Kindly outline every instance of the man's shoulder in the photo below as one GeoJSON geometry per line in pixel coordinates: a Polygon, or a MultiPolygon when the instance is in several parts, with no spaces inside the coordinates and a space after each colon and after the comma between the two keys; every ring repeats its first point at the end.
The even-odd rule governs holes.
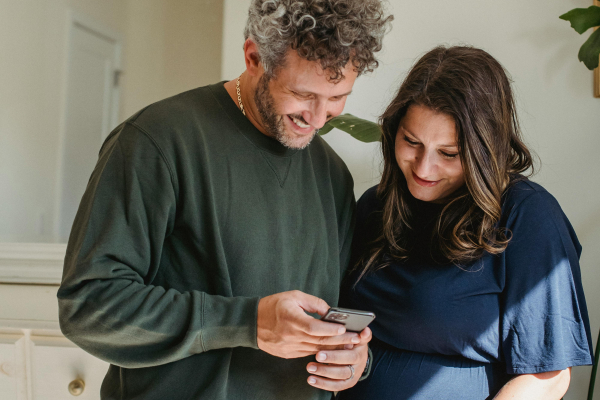
{"type": "Polygon", "coordinates": [[[200,123],[210,123],[211,119],[219,118],[222,111],[216,98],[213,92],[214,85],[208,85],[183,92],[156,102],[144,108],[129,118],[127,122],[131,123],[142,129],[149,131],[167,131],[179,128],[183,128],[200,123]]]}
{"type": "Polygon", "coordinates": [[[312,170],[315,171],[315,176],[322,182],[327,182],[333,189],[336,198],[344,203],[350,198],[354,198],[353,190],[354,188],[354,180],[348,168],[343,160],[325,140],[317,134],[314,138],[309,146],[304,150],[309,157],[312,170]]]}
{"type": "Polygon", "coordinates": [[[310,151],[314,161],[326,164],[329,170],[342,176],[352,178],[346,164],[343,160],[327,142],[320,136],[317,134],[307,149],[310,151]]]}
{"type": "MultiPolygon", "coordinates": [[[[150,139],[167,158],[180,157],[183,153],[188,154],[193,149],[199,149],[210,147],[217,151],[227,144],[224,138],[232,138],[227,133],[235,129],[224,103],[223,82],[215,84],[196,88],[153,103],[139,111],[125,121],[123,125],[130,125],[150,139]]],[[[119,126],[115,131],[120,131],[119,126]]]]}

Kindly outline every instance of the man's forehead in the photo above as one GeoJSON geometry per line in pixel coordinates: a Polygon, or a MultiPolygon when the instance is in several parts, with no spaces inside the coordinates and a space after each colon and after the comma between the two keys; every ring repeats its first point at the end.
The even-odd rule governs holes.
{"type": "Polygon", "coordinates": [[[342,96],[349,96],[352,92],[352,86],[349,87],[345,86],[341,86],[337,84],[333,84],[329,87],[322,86],[318,88],[314,86],[308,86],[300,84],[298,85],[290,84],[286,86],[295,92],[299,94],[314,94],[319,95],[342,96]]]}
{"type": "Polygon", "coordinates": [[[286,57],[286,61],[276,74],[276,81],[287,88],[298,92],[320,94],[333,94],[329,92],[335,92],[334,96],[349,95],[358,74],[350,62],[342,70],[342,77],[339,79],[331,79],[332,75],[334,71],[327,69],[323,69],[319,61],[308,60],[301,57],[294,51],[290,51],[286,57]]]}
{"type": "MultiPolygon", "coordinates": [[[[338,72],[341,72],[342,77],[337,80],[341,81],[349,72],[355,70],[351,60],[346,61],[346,65],[342,65],[342,60],[336,64],[327,64],[324,69],[322,60],[310,60],[303,57],[295,50],[289,49],[287,52],[282,64],[281,69],[289,69],[295,66],[305,69],[320,76],[330,77],[335,77],[338,72]]],[[[335,81],[336,79],[331,79],[335,81]]]]}
{"type": "Polygon", "coordinates": [[[282,76],[278,83],[286,89],[301,94],[311,94],[325,96],[343,96],[348,95],[352,92],[352,88],[355,80],[348,77],[338,81],[332,81],[323,76],[319,79],[315,79],[299,73],[299,75],[291,75],[289,80],[282,76]]]}

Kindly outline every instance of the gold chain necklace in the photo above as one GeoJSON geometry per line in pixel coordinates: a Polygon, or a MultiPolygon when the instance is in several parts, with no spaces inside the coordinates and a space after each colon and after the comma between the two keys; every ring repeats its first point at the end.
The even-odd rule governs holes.
{"type": "Polygon", "coordinates": [[[241,96],[240,86],[240,82],[241,74],[240,77],[237,78],[236,88],[238,101],[239,106],[244,116],[246,116],[246,115],[242,101],[241,96]]]}

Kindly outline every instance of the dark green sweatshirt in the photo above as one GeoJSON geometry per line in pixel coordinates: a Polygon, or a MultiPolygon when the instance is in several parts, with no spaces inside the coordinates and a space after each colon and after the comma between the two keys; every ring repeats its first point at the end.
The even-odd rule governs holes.
{"type": "Polygon", "coordinates": [[[205,399],[209,400],[228,399],[329,399],[332,394],[308,386],[306,367],[311,358],[285,360],[268,355],[257,348],[256,329],[258,300],[263,296],[295,289],[320,297],[331,305],[337,304],[341,277],[348,264],[354,212],[353,181],[344,163],[319,136],[304,150],[289,150],[257,130],[240,112],[221,83],[180,94],[147,107],[116,128],[104,143],[75,220],[68,245],[62,283],[58,293],[62,333],[83,349],[111,364],[101,390],[101,399],[205,399]]]}

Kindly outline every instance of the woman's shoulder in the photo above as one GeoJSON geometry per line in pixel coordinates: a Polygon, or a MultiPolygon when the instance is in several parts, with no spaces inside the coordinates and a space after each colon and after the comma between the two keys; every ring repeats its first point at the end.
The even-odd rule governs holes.
{"type": "Polygon", "coordinates": [[[511,183],[505,192],[502,206],[504,215],[509,214],[517,210],[522,211],[533,212],[537,214],[541,214],[549,212],[562,212],[558,203],[554,196],[539,184],[529,180],[525,177],[520,177],[511,183]]]}
{"type": "Polygon", "coordinates": [[[382,203],[378,196],[377,191],[379,185],[375,185],[368,189],[362,194],[357,203],[358,210],[365,210],[372,211],[376,209],[382,209],[382,203]]]}
{"type": "Polygon", "coordinates": [[[379,197],[377,191],[379,185],[376,185],[368,189],[367,189],[359,199],[357,203],[356,209],[356,213],[357,223],[360,225],[364,225],[369,224],[376,220],[375,215],[383,210],[383,203],[379,197]]]}
{"type": "Polygon", "coordinates": [[[524,232],[528,235],[535,233],[536,235],[550,240],[550,237],[563,237],[565,243],[569,237],[580,253],[581,248],[573,227],[555,197],[540,185],[527,179],[522,179],[512,184],[505,194],[505,200],[503,204],[501,225],[510,229],[516,237],[524,232]]]}

